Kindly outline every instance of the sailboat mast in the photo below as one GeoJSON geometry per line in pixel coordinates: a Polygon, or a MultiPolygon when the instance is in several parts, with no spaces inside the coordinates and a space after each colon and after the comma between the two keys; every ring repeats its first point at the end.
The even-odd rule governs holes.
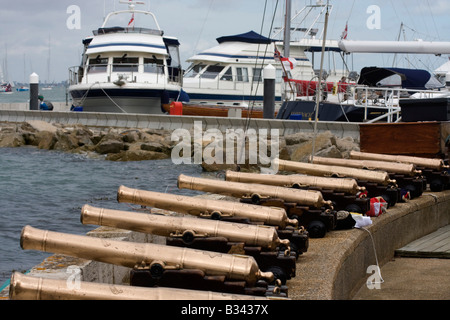
{"type": "Polygon", "coordinates": [[[319,114],[319,110],[320,102],[322,94],[322,86],[323,70],[325,51],[326,42],[328,25],[329,13],[329,0],[327,0],[327,7],[325,17],[325,21],[322,46],[321,61],[319,77],[317,93],[316,99],[315,118],[314,129],[314,133],[312,147],[311,162],[314,157],[315,153],[315,147],[317,130],[317,126],[319,114]]]}
{"type": "Polygon", "coordinates": [[[284,39],[284,56],[289,58],[290,54],[290,46],[291,26],[291,21],[292,1],[290,0],[286,0],[286,11],[285,18],[284,39]]]}

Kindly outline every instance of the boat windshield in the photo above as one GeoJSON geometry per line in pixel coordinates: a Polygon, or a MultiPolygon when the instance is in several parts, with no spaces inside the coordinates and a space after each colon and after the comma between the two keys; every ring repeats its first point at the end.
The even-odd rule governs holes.
{"type": "Polygon", "coordinates": [[[191,66],[186,73],[186,77],[189,78],[194,78],[198,75],[199,75],[202,70],[207,66],[203,64],[196,64],[191,66]]]}
{"type": "Polygon", "coordinates": [[[208,66],[207,70],[202,74],[202,78],[210,79],[214,79],[223,71],[224,67],[222,66],[208,66]]]}

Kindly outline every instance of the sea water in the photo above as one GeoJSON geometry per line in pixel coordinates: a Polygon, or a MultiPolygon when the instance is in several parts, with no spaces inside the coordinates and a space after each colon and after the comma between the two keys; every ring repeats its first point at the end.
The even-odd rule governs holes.
{"type": "MultiPolygon", "coordinates": [[[[51,90],[44,90],[45,87],[42,84],[40,87],[39,94],[43,96],[45,101],[56,102],[66,102],[66,100],[71,103],[71,99],[65,86],[56,86],[51,88],[51,90]]],[[[16,91],[16,87],[12,89],[14,90],[10,93],[0,93],[0,104],[5,103],[28,103],[30,99],[30,91],[24,91],[20,92],[16,91]]]]}
{"type": "Polygon", "coordinates": [[[29,225],[36,228],[59,232],[83,235],[99,226],[82,225],[80,221],[81,209],[84,204],[111,209],[133,211],[133,207],[127,204],[117,202],[117,190],[122,185],[132,188],[161,192],[188,195],[202,194],[195,191],[177,189],[177,178],[181,174],[199,177],[203,172],[200,165],[174,165],[170,159],[166,160],[129,162],[113,162],[100,159],[93,159],[84,155],[42,150],[32,147],[22,147],[20,148],[0,148],[0,286],[9,279],[13,271],[26,271],[40,263],[51,254],[37,251],[25,250],[20,249],[20,235],[23,227],[29,225]]]}

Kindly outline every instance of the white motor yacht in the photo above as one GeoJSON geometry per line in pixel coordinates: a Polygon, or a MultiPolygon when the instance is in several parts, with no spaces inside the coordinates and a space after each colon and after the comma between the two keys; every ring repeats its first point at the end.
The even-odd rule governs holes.
{"type": "Polygon", "coordinates": [[[69,91],[73,100],[73,107],[79,111],[98,112],[126,113],[163,114],[163,106],[179,98],[181,92],[182,76],[182,69],[179,56],[179,42],[176,38],[164,36],[164,32],[160,28],[157,20],[153,12],[136,10],[135,5],[144,3],[132,1],[119,1],[128,5],[128,10],[111,12],[106,18],[102,26],[93,32],[93,36],[83,40],[85,49],[81,65],[70,69],[70,82],[69,91]],[[112,20],[125,21],[126,26],[108,26],[112,20]],[[140,27],[134,27],[138,23],[147,26],[151,20],[154,28],[140,27]]]}

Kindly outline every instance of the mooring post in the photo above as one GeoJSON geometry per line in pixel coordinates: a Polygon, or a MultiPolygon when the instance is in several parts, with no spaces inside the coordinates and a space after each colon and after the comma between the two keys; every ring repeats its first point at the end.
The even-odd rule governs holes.
{"type": "Polygon", "coordinates": [[[38,99],[39,93],[39,77],[36,73],[32,73],[30,76],[30,110],[39,110],[39,103],[38,99]]]}
{"type": "Polygon", "coordinates": [[[274,119],[275,113],[275,90],[276,68],[270,64],[263,69],[264,86],[264,98],[263,115],[264,119],[274,119]]]}

